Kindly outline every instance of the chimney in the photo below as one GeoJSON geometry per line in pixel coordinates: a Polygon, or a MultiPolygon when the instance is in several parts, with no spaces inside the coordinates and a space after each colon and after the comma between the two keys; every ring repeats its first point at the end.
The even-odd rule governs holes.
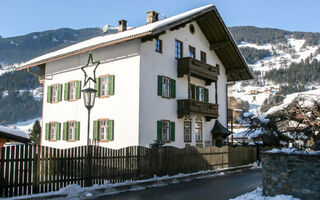
{"type": "Polygon", "coordinates": [[[147,24],[152,23],[158,21],[158,14],[160,14],[155,11],[152,10],[150,11],[145,12],[147,13],[147,24]]]}
{"type": "Polygon", "coordinates": [[[123,19],[122,19],[118,21],[119,25],[118,26],[118,32],[122,32],[127,30],[127,21],[123,19]]]}

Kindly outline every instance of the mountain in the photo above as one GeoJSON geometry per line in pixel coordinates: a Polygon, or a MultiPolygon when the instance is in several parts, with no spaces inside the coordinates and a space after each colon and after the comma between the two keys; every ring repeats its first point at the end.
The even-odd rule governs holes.
{"type": "MultiPolygon", "coordinates": [[[[255,80],[240,82],[229,88],[229,96],[233,96],[232,101],[237,101],[234,99],[240,99],[241,105],[247,105],[249,111],[260,113],[282,102],[286,95],[291,93],[320,88],[319,64],[320,56],[319,46],[320,42],[320,33],[301,32],[289,31],[272,28],[260,28],[252,26],[238,26],[229,28],[245,58],[256,77],[255,80]],[[255,95],[250,94],[253,91],[257,91],[255,95]]],[[[6,38],[0,38],[0,124],[12,124],[17,122],[39,117],[41,116],[41,103],[42,89],[36,78],[25,71],[15,71],[12,66],[41,55],[50,52],[102,34],[99,28],[91,28],[76,30],[65,28],[41,32],[36,32],[21,36],[6,38]]],[[[116,28],[111,28],[107,34],[111,34],[116,32],[116,28]]]]}

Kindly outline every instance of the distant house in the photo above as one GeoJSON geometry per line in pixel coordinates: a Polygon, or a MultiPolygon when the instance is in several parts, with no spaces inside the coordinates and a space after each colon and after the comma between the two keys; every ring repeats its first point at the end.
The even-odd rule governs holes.
{"type": "MultiPolygon", "coordinates": [[[[225,130],[221,131],[222,127],[227,127],[227,94],[228,82],[252,79],[253,76],[237,46],[214,5],[209,5],[161,20],[158,19],[158,13],[154,11],[147,11],[147,24],[133,29],[127,29],[127,21],[120,19],[117,33],[100,36],[33,59],[23,64],[18,70],[27,69],[34,67],[40,67],[40,79],[44,86],[43,117],[41,144],[48,146],[60,148],[68,148],[87,144],[87,110],[84,106],[82,91],[84,84],[84,74],[81,69],[87,62],[89,54],[94,61],[100,61],[100,65],[96,69],[95,85],[92,80],[91,87],[98,89],[95,105],[91,110],[90,133],[90,143],[111,148],[120,148],[133,145],[147,146],[157,139],[168,145],[182,148],[189,145],[200,146],[221,143],[221,134],[226,134],[225,130]],[[213,129],[218,119],[220,123],[213,129]],[[215,142],[216,134],[219,141],[215,142]],[[219,133],[213,132],[219,128],[219,133]]],[[[91,65],[87,69],[92,71],[97,65],[91,65]]]]}
{"type": "Polygon", "coordinates": [[[253,95],[257,95],[258,93],[258,91],[256,90],[250,90],[250,94],[253,95]]]}
{"type": "Polygon", "coordinates": [[[3,127],[5,126],[0,126],[0,147],[7,143],[26,143],[30,142],[30,138],[28,134],[25,132],[21,130],[13,128],[3,127]]]}

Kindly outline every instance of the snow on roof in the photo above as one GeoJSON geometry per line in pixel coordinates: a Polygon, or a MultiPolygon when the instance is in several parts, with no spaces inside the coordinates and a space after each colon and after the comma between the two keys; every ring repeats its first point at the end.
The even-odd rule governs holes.
{"type": "Polygon", "coordinates": [[[274,148],[271,150],[265,151],[268,153],[278,153],[293,154],[305,154],[316,155],[320,155],[320,151],[306,152],[308,151],[299,150],[293,147],[289,147],[291,148],[284,148],[280,149],[274,148]]]}
{"type": "Polygon", "coordinates": [[[26,138],[28,139],[30,138],[28,134],[25,132],[19,129],[9,128],[4,126],[0,126],[0,132],[1,132],[13,135],[20,137],[26,138]]]}
{"type": "Polygon", "coordinates": [[[204,10],[215,7],[211,4],[205,6],[188,11],[156,22],[148,24],[135,28],[126,31],[108,35],[100,36],[78,43],[62,49],[40,56],[28,61],[20,66],[20,68],[35,66],[40,63],[45,61],[69,54],[76,53],[82,50],[99,45],[113,42],[128,38],[131,38],[135,36],[146,35],[150,34],[156,29],[164,26],[179,20],[193,15],[204,10]]]}
{"type": "Polygon", "coordinates": [[[315,89],[317,90],[312,90],[304,92],[300,92],[287,95],[282,104],[271,108],[265,113],[267,114],[271,114],[283,109],[285,109],[288,105],[292,103],[294,99],[295,99],[298,97],[304,98],[307,100],[303,103],[302,107],[309,107],[313,105],[313,101],[320,101],[320,89],[315,89]]]}

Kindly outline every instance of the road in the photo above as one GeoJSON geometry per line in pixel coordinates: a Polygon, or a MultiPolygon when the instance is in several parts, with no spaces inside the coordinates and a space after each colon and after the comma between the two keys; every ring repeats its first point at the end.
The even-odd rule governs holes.
{"type": "Polygon", "coordinates": [[[258,186],[262,186],[262,173],[261,169],[251,169],[243,172],[227,174],[222,176],[216,176],[211,178],[195,179],[191,181],[174,184],[169,185],[161,187],[150,187],[143,190],[135,191],[123,192],[118,194],[101,196],[95,199],[120,200],[144,200],[148,199],[153,200],[209,200],[221,200],[233,198],[242,194],[255,190],[258,186]]]}

